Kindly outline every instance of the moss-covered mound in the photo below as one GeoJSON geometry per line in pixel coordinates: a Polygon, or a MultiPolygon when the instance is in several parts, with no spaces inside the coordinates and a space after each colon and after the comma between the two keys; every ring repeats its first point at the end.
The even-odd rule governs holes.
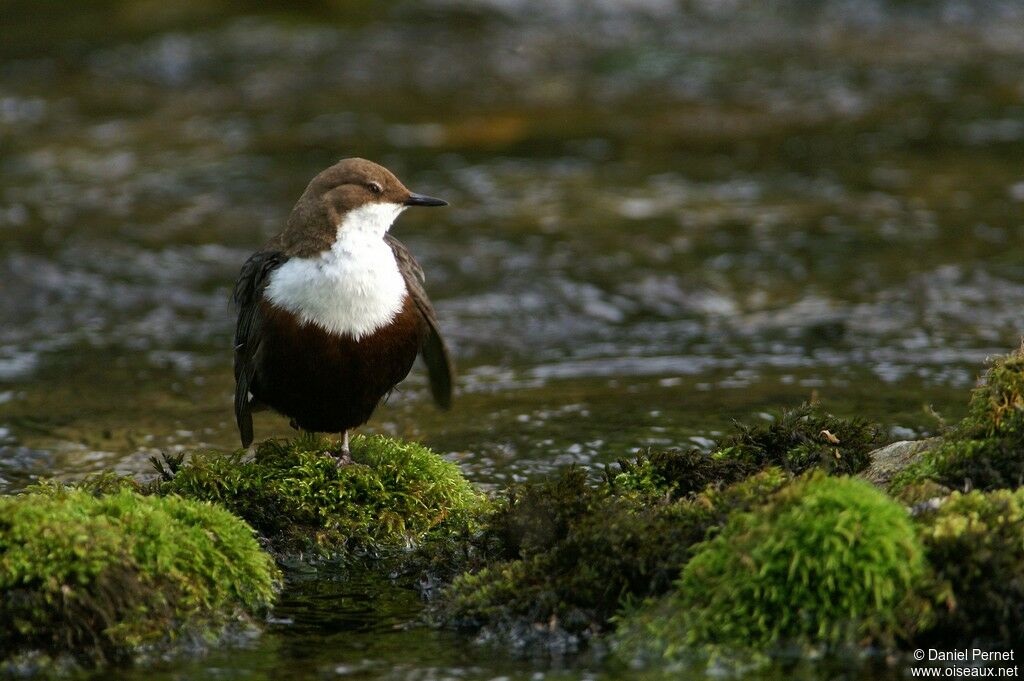
{"type": "Polygon", "coordinates": [[[869,453],[884,443],[883,433],[877,425],[860,418],[840,418],[821,410],[817,404],[809,403],[794,409],[782,411],[769,421],[752,425],[736,424],[737,432],[723,441],[715,457],[735,459],[756,467],[777,466],[795,476],[816,468],[835,475],[851,475],[864,470],[870,462],[869,453]]]}
{"type": "Polygon", "coordinates": [[[950,495],[949,488],[968,481],[985,489],[1020,486],[1023,419],[1024,356],[1018,353],[997,363],[971,399],[970,414],[957,427],[921,446],[905,471],[885,480],[904,481],[899,502],[855,475],[866,470],[883,439],[879,427],[856,419],[838,419],[809,404],[752,427],[740,426],[710,454],[698,450],[649,452],[623,462],[597,483],[576,469],[551,482],[513,485],[482,519],[485,565],[456,578],[433,609],[444,623],[484,629],[506,643],[559,646],[615,631],[612,640],[623,657],[678,662],[727,655],[730,660],[760,660],[797,651],[862,652],[866,647],[888,651],[927,644],[959,645],[970,641],[1004,646],[1024,630],[1024,490],[950,495]],[[915,505],[916,521],[902,502],[915,505]]]}
{"type": "Polygon", "coordinates": [[[122,658],[150,644],[164,644],[185,633],[211,634],[229,622],[244,620],[271,604],[278,574],[272,560],[260,548],[249,526],[222,508],[173,496],[162,498],[142,496],[125,488],[100,497],[80,489],[48,486],[20,496],[0,497],[0,659],[29,650],[71,654],[93,662],[122,658]]]}
{"type": "Polygon", "coordinates": [[[995,361],[988,371],[981,386],[972,392],[967,416],[949,432],[938,446],[923,455],[920,460],[892,479],[890,490],[902,498],[914,499],[916,487],[925,482],[951,489],[975,489],[988,490],[1020,487],[1024,482],[1024,348],[995,361]]]}
{"type": "Polygon", "coordinates": [[[1013,492],[1002,490],[988,493],[974,492],[964,495],[955,492],[937,508],[928,508],[917,517],[921,537],[928,559],[935,569],[938,582],[935,626],[924,635],[918,645],[1004,644],[1018,639],[1024,630],[1024,489],[1013,492]]]}
{"type": "Polygon", "coordinates": [[[739,425],[713,454],[695,450],[650,451],[624,461],[599,484],[589,484],[583,471],[571,470],[555,481],[511,486],[483,523],[492,560],[484,569],[457,577],[437,609],[441,621],[465,627],[483,627],[513,641],[537,631],[567,633],[578,638],[604,632],[623,605],[667,592],[708,531],[722,526],[730,514],[755,507],[794,475],[813,468],[837,474],[862,470],[869,462],[868,452],[882,441],[879,428],[863,421],[837,418],[808,403],[752,427],[739,425]]]}
{"type": "Polygon", "coordinates": [[[878,426],[861,419],[840,418],[823,411],[818,404],[806,403],[794,409],[782,410],[771,418],[752,425],[735,423],[735,432],[725,438],[711,454],[695,449],[684,451],[653,451],[645,453],[633,460],[620,460],[617,484],[648,492],[660,490],[678,498],[700,492],[709,485],[728,485],[770,467],[777,467],[794,476],[815,469],[838,475],[859,473],[870,464],[870,452],[883,444],[882,431],[878,426]]]}
{"type": "Polygon", "coordinates": [[[257,446],[254,457],[241,450],[231,455],[218,452],[196,453],[185,465],[170,465],[153,491],[161,495],[172,494],[219,503],[251,524],[278,554],[303,551],[352,556],[412,545],[430,534],[463,529],[486,505],[486,499],[463,478],[457,467],[422,446],[382,437],[355,437],[351,442],[352,465],[338,467],[327,451],[334,445],[325,438],[305,435],[286,442],[270,440],[257,446]]]}
{"type": "Polygon", "coordinates": [[[927,574],[924,554],[907,511],[865,482],[850,478],[830,478],[818,473],[804,477],[778,491],[767,505],[732,515],[721,532],[696,548],[670,595],[631,612],[623,619],[617,638],[620,653],[627,657],[671,658],[694,651],[747,650],[776,650],[783,645],[840,647],[874,641],[889,643],[921,625],[928,609],[913,596],[927,574]]]}
{"type": "Polygon", "coordinates": [[[653,497],[665,495],[672,499],[681,499],[704,490],[710,485],[721,486],[740,481],[768,466],[714,452],[710,453],[695,448],[687,450],[647,450],[630,459],[621,459],[617,462],[619,471],[610,477],[610,482],[614,488],[653,497]]]}
{"type": "Polygon", "coordinates": [[[703,540],[709,528],[721,525],[732,510],[751,507],[784,483],[786,476],[777,469],[769,469],[725,490],[710,489],[692,499],[673,500],[663,495],[649,496],[609,485],[589,486],[582,471],[574,468],[553,482],[513,487],[487,522],[503,552],[502,559],[476,574],[462,575],[448,590],[438,612],[442,620],[465,627],[483,627],[506,638],[559,630],[583,638],[607,629],[611,617],[625,603],[669,590],[682,565],[690,558],[693,545],[703,540]]]}
{"type": "Polygon", "coordinates": [[[990,490],[1019,487],[1024,481],[1024,443],[998,438],[979,440],[951,438],[924,454],[920,460],[893,478],[890,489],[892,493],[902,500],[912,503],[920,499],[925,488],[932,497],[945,495],[954,489],[973,489],[990,490]]]}
{"type": "Polygon", "coordinates": [[[972,392],[967,417],[957,426],[958,436],[964,439],[1010,438],[1019,442],[1024,440],[1024,346],[1015,352],[996,360],[987,372],[983,384],[972,392]]]}

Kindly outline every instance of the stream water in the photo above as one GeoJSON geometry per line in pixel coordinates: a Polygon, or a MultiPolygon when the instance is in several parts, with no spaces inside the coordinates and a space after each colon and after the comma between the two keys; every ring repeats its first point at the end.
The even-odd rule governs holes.
{"type": "MultiPolygon", "coordinates": [[[[238,443],[231,412],[231,286],[243,260],[280,227],[309,178],[341,157],[358,155],[382,162],[415,191],[446,198],[450,209],[406,212],[392,230],[418,257],[459,369],[457,404],[446,414],[432,408],[418,369],[365,429],[418,439],[458,462],[470,479],[487,486],[547,474],[573,463],[595,467],[649,446],[709,446],[736,419],[753,419],[813,397],[836,413],[880,420],[898,439],[933,433],[940,418],[957,419],[986,357],[1016,347],[1024,327],[1024,9],[1020,2],[727,0],[649,1],[438,0],[392,3],[266,3],[247,15],[226,0],[55,2],[6,2],[0,24],[0,491],[13,492],[41,477],[75,478],[96,470],[146,473],[150,455],[199,447],[232,448],[238,443]]],[[[617,673],[585,661],[522,660],[419,625],[416,594],[358,578],[292,584],[264,637],[202,657],[126,674],[149,678],[592,678],[617,673]]],[[[284,419],[260,414],[256,437],[290,435],[284,419]]]]}

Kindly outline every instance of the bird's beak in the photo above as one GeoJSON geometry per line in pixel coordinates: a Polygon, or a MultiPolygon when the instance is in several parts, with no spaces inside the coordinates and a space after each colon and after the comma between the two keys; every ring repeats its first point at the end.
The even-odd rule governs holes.
{"type": "Polygon", "coordinates": [[[424,207],[448,206],[447,202],[441,199],[431,197],[415,193],[411,193],[404,203],[405,206],[426,206],[424,207]]]}

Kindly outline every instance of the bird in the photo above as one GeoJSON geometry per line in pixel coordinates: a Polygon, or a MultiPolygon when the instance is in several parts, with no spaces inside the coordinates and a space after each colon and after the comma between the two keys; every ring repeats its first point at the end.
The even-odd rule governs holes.
{"type": "Polygon", "coordinates": [[[238,314],[234,338],[235,416],[243,448],[253,442],[253,413],[268,409],[290,418],[292,427],[309,432],[341,434],[341,443],[329,451],[339,466],[351,463],[348,432],[368,422],[380,401],[408,376],[418,354],[425,360],[433,400],[443,409],[451,407],[453,383],[452,361],[426,290],[424,272],[407,247],[388,232],[394,221],[406,208],[447,206],[446,201],[409,191],[390,170],[362,158],[346,158],[319,173],[309,183],[292,210],[283,230],[244,262],[232,295],[238,314]]]}

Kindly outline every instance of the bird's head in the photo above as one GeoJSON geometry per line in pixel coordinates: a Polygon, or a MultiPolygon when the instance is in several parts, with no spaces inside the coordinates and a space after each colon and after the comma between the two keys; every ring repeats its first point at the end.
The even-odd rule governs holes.
{"type": "Polygon", "coordinates": [[[324,250],[343,232],[358,232],[369,237],[381,238],[401,212],[410,206],[445,206],[448,202],[412,192],[389,170],[373,162],[359,158],[349,158],[341,161],[319,173],[309,184],[292,211],[285,236],[295,254],[303,255],[305,250],[324,250]]]}

